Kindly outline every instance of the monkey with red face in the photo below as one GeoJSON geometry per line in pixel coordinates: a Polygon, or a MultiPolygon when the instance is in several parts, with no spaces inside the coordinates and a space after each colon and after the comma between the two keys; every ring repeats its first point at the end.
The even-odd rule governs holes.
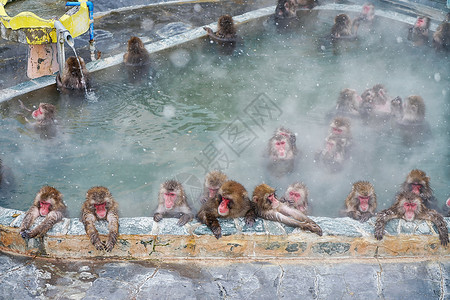
{"type": "Polygon", "coordinates": [[[398,218],[401,218],[409,222],[416,220],[426,220],[434,223],[438,229],[440,241],[443,246],[447,246],[449,240],[448,235],[448,231],[446,223],[442,216],[436,211],[432,209],[428,209],[423,203],[421,197],[415,193],[411,192],[401,192],[396,196],[396,201],[391,208],[382,211],[377,214],[377,218],[375,226],[375,238],[379,240],[383,239],[385,225],[390,220],[398,218]]]}
{"type": "Polygon", "coordinates": [[[53,227],[53,225],[62,220],[66,212],[66,206],[62,199],[62,194],[54,188],[49,186],[44,186],[37,193],[32,206],[26,213],[20,228],[20,233],[23,238],[33,238],[37,236],[42,236],[53,227]],[[41,224],[31,230],[29,229],[38,216],[45,217],[41,224]]]}
{"type": "Polygon", "coordinates": [[[282,127],[277,129],[275,133],[269,141],[268,146],[269,162],[268,166],[270,173],[278,177],[285,175],[292,172],[294,168],[295,161],[298,151],[296,145],[296,137],[294,133],[289,130],[282,127]]]}
{"type": "Polygon", "coordinates": [[[421,197],[423,203],[427,208],[431,209],[438,210],[438,205],[437,200],[434,195],[430,183],[430,179],[424,171],[417,169],[413,169],[407,176],[404,182],[403,181],[401,192],[412,192],[421,197]]]}
{"type": "Polygon", "coordinates": [[[85,227],[86,233],[97,250],[105,250],[111,252],[117,240],[119,228],[119,223],[118,204],[113,197],[107,187],[97,186],[88,190],[86,194],[86,201],[83,203],[81,213],[81,220],[85,227]],[[95,221],[106,220],[108,223],[109,232],[107,241],[104,245],[100,239],[99,234],[95,226],[95,221]]]}
{"type": "Polygon", "coordinates": [[[284,203],[285,203],[289,206],[295,208],[306,215],[308,215],[310,211],[308,200],[309,191],[305,184],[300,182],[296,182],[288,186],[284,196],[279,200],[284,203]]]}
{"type": "Polygon", "coordinates": [[[184,190],[181,184],[177,181],[173,180],[169,180],[162,184],[161,185],[158,198],[159,203],[154,215],[154,221],[158,222],[162,220],[163,217],[174,217],[179,218],[178,225],[182,226],[192,220],[194,216],[187,202],[187,198],[185,194],[184,190]]]}
{"type": "Polygon", "coordinates": [[[204,191],[200,199],[201,204],[204,204],[210,198],[214,198],[222,184],[227,181],[227,175],[220,171],[217,170],[209,172],[205,177],[204,190],[204,191]]]}
{"type": "Polygon", "coordinates": [[[430,18],[423,16],[419,16],[416,21],[414,25],[414,26],[409,28],[408,35],[407,39],[412,41],[414,46],[422,46],[427,44],[429,40],[429,36],[430,18]]]}
{"type": "Polygon", "coordinates": [[[221,227],[218,221],[218,218],[232,218],[245,217],[247,226],[253,226],[255,219],[255,213],[253,205],[250,201],[247,191],[242,185],[235,181],[229,180],[222,184],[215,197],[213,198],[209,198],[201,207],[197,215],[197,219],[211,229],[215,237],[218,239],[222,236],[221,227]]]}
{"type": "Polygon", "coordinates": [[[298,210],[290,207],[284,203],[280,202],[275,194],[275,189],[274,189],[266,184],[260,184],[255,189],[253,193],[252,199],[255,204],[256,215],[265,219],[280,222],[290,226],[296,227],[313,232],[320,236],[322,235],[322,230],[319,225],[305,215],[305,214],[298,210]]]}

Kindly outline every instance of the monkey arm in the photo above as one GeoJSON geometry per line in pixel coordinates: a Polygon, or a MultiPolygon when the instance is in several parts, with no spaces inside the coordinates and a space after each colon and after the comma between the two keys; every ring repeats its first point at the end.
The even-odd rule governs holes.
{"type": "Polygon", "coordinates": [[[155,222],[158,222],[162,220],[165,212],[165,208],[163,203],[160,203],[157,208],[154,214],[154,216],[153,218],[155,222]]]}
{"type": "Polygon", "coordinates": [[[250,203],[250,207],[246,213],[245,216],[245,221],[247,226],[252,227],[253,227],[254,223],[256,219],[256,213],[254,205],[251,201],[250,203]]]}
{"type": "Polygon", "coordinates": [[[351,210],[353,211],[349,211],[345,214],[349,217],[355,220],[360,220],[362,216],[360,212],[356,210],[351,210]]]}
{"type": "Polygon", "coordinates": [[[443,246],[447,246],[447,245],[449,241],[448,233],[448,229],[444,220],[441,214],[440,215],[437,211],[429,209],[428,212],[422,213],[424,214],[419,217],[422,219],[427,220],[433,222],[436,226],[438,230],[441,243],[443,246]]]}
{"type": "Polygon", "coordinates": [[[197,219],[202,223],[206,225],[213,233],[218,240],[222,235],[221,234],[221,228],[219,223],[217,217],[203,209],[201,209],[197,215],[197,219]]]}
{"type": "Polygon", "coordinates": [[[117,210],[111,210],[110,212],[109,210],[107,217],[109,234],[108,235],[108,239],[105,248],[106,251],[110,252],[113,248],[117,240],[119,228],[119,221],[118,214],[117,210]]]}
{"type": "Polygon", "coordinates": [[[39,215],[39,209],[35,206],[33,205],[26,213],[26,214],[23,220],[20,229],[22,237],[23,236],[25,231],[30,228],[31,225],[39,215]]]}
{"type": "Polygon", "coordinates": [[[97,250],[104,250],[104,247],[100,240],[98,232],[95,226],[96,217],[91,213],[85,213],[87,214],[83,214],[82,219],[83,225],[84,223],[86,233],[90,239],[92,244],[96,247],[97,250]]]}
{"type": "Polygon", "coordinates": [[[50,212],[49,213],[45,218],[42,223],[35,228],[30,232],[28,234],[29,237],[32,238],[38,235],[41,236],[45,234],[49,230],[58,222],[62,220],[63,216],[63,212],[56,210],[50,212]]]}
{"type": "Polygon", "coordinates": [[[361,213],[360,222],[363,222],[361,223],[368,221],[374,214],[368,211],[369,212],[363,212],[361,213]]]}
{"type": "Polygon", "coordinates": [[[375,237],[377,240],[381,240],[383,238],[385,226],[388,221],[400,217],[390,208],[385,210],[384,210],[379,213],[378,214],[375,226],[375,237]]]}
{"type": "Polygon", "coordinates": [[[309,222],[303,223],[293,218],[287,216],[275,210],[270,210],[268,211],[262,212],[261,211],[260,216],[265,219],[279,222],[285,224],[289,226],[301,228],[303,230],[307,230],[315,233],[319,235],[320,236],[322,235],[322,231],[320,227],[314,222],[310,219],[311,223],[309,222]]]}
{"type": "Polygon", "coordinates": [[[189,222],[193,219],[194,216],[191,210],[188,205],[184,204],[177,209],[177,210],[181,215],[177,224],[180,226],[182,226],[189,222]]]}

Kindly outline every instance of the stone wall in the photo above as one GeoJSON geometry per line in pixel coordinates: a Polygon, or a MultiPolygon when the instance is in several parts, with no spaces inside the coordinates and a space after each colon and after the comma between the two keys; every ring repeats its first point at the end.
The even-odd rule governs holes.
{"type": "MultiPolygon", "coordinates": [[[[206,226],[194,221],[181,227],[176,224],[177,219],[164,219],[158,224],[148,217],[121,218],[118,242],[111,253],[96,250],[87,237],[82,223],[76,218],[62,220],[45,237],[26,241],[19,235],[19,228],[24,216],[24,212],[10,209],[0,208],[0,251],[30,256],[36,255],[53,258],[71,258],[78,259],[106,257],[124,259],[246,259],[261,260],[275,258],[295,259],[322,258],[409,257],[425,256],[432,257],[450,257],[449,249],[440,245],[437,230],[433,224],[425,221],[407,222],[403,220],[392,220],[387,224],[385,236],[382,241],[377,241],[373,235],[375,218],[365,223],[346,218],[311,217],[314,221],[320,225],[323,231],[323,237],[271,221],[257,219],[253,227],[247,227],[243,219],[220,220],[223,237],[217,240],[206,226]]],[[[104,241],[107,233],[107,222],[97,222],[97,227],[104,241]]],[[[450,218],[446,218],[448,227],[450,218]]],[[[42,216],[35,225],[42,221],[42,216]]]]}

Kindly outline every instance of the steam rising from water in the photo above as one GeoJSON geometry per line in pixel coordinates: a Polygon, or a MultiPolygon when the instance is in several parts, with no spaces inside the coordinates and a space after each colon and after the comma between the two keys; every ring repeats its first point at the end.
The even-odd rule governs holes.
{"type": "MultiPolygon", "coordinates": [[[[337,216],[354,181],[367,180],[373,183],[379,200],[379,210],[389,206],[397,190],[411,169],[420,168],[427,172],[441,205],[450,192],[449,154],[449,110],[450,62],[428,48],[414,49],[405,40],[398,43],[398,37],[406,37],[407,27],[400,23],[379,24],[373,36],[362,36],[361,41],[334,49],[324,37],[328,32],[334,17],[333,12],[312,12],[318,15],[302,16],[303,28],[280,33],[269,23],[265,24],[265,33],[249,34],[242,32],[246,44],[231,56],[220,56],[216,48],[206,41],[195,45],[170,51],[154,65],[157,75],[141,80],[152,84],[132,84],[120,68],[93,74],[96,80],[96,103],[70,101],[52,90],[41,90],[28,100],[27,106],[45,101],[58,105],[59,137],[52,140],[41,140],[21,123],[16,113],[19,109],[16,99],[3,105],[8,116],[1,120],[5,148],[2,154],[3,162],[14,169],[18,184],[16,190],[3,197],[1,206],[26,209],[42,184],[50,184],[61,190],[72,216],[77,216],[86,191],[93,185],[106,185],[119,202],[122,216],[152,215],[160,183],[181,174],[189,174],[203,182],[204,171],[216,168],[219,161],[229,177],[243,183],[250,195],[257,184],[265,182],[277,188],[280,197],[288,185],[296,181],[304,181],[309,188],[314,215],[337,216]],[[427,107],[426,117],[434,135],[423,144],[405,145],[399,132],[391,132],[387,126],[368,126],[357,120],[352,120],[354,152],[342,171],[332,174],[314,162],[314,154],[323,147],[330,121],[327,115],[335,106],[339,92],[344,88],[354,88],[360,93],[378,83],[386,85],[390,98],[419,94],[425,99],[427,107]],[[277,179],[267,172],[265,154],[269,138],[278,126],[284,126],[296,133],[300,154],[293,174],[277,179]],[[245,111],[262,93],[279,108],[279,116],[265,118],[261,127],[245,111]],[[237,120],[245,124],[247,136],[255,138],[243,150],[235,145],[231,147],[225,127],[237,120]],[[205,157],[217,159],[204,169],[205,157]]],[[[190,200],[198,207],[197,199],[190,200]]]]}

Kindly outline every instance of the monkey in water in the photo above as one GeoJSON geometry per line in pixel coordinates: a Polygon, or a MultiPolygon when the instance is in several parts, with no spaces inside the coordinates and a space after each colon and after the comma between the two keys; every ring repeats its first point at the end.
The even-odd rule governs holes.
{"type": "Polygon", "coordinates": [[[56,77],[56,81],[58,89],[62,92],[65,93],[72,91],[82,91],[90,89],[90,74],[86,68],[86,65],[82,57],[71,56],[66,60],[64,70],[62,76],[59,73],[56,77]]]}
{"type": "MultiPolygon", "coordinates": [[[[432,135],[431,128],[429,124],[425,119],[425,103],[422,97],[417,95],[413,95],[408,97],[403,105],[401,119],[399,116],[394,126],[399,129],[403,140],[405,144],[411,144],[418,143],[422,142],[432,135]]],[[[392,109],[396,109],[393,106],[392,109]]],[[[394,104],[393,102],[390,103],[394,104]]]]}
{"type": "Polygon", "coordinates": [[[358,17],[355,18],[352,25],[353,32],[356,32],[359,28],[361,24],[367,25],[365,26],[368,27],[372,27],[373,22],[375,17],[375,8],[373,4],[371,3],[367,3],[363,5],[362,10],[358,17]]]}
{"type": "Polygon", "coordinates": [[[205,177],[204,190],[204,191],[200,199],[201,204],[202,204],[206,203],[209,198],[214,198],[222,184],[227,181],[227,175],[226,175],[220,171],[217,170],[209,172],[205,177]]]}
{"type": "Polygon", "coordinates": [[[438,212],[438,205],[437,200],[434,195],[430,183],[430,179],[424,171],[417,169],[413,169],[407,176],[405,180],[402,184],[401,191],[404,192],[412,192],[421,197],[423,203],[427,208],[437,210],[438,212]]]}
{"type": "Polygon", "coordinates": [[[158,206],[154,214],[154,221],[157,222],[161,221],[165,217],[174,217],[179,218],[178,225],[182,226],[192,220],[194,216],[187,202],[187,198],[185,194],[184,190],[181,184],[177,181],[173,180],[169,180],[161,184],[158,197],[158,206]]]}
{"type": "Polygon", "coordinates": [[[424,205],[420,196],[413,192],[401,192],[396,197],[396,201],[393,206],[378,213],[375,228],[375,238],[379,240],[383,238],[385,226],[388,221],[393,219],[400,218],[410,222],[416,220],[427,220],[434,223],[438,229],[440,242],[443,246],[447,246],[449,240],[448,235],[448,231],[446,223],[441,215],[433,209],[429,209],[424,205]]]}
{"type": "Polygon", "coordinates": [[[270,173],[278,177],[285,175],[292,172],[294,168],[295,160],[298,150],[296,144],[296,138],[295,134],[286,128],[281,127],[276,130],[274,134],[269,141],[268,145],[268,149],[269,159],[268,166],[270,173]]]}
{"type": "Polygon", "coordinates": [[[436,50],[441,51],[450,51],[450,11],[446,16],[445,20],[438,26],[434,34],[433,35],[433,46],[436,50]]]}
{"type": "Polygon", "coordinates": [[[309,214],[309,210],[308,197],[309,193],[308,189],[304,183],[296,182],[290,185],[289,185],[284,195],[280,200],[281,202],[285,203],[289,206],[294,208],[298,210],[307,216],[309,214]]]}
{"type": "Polygon", "coordinates": [[[150,56],[144,45],[142,41],[139,37],[133,36],[128,40],[128,44],[127,51],[123,57],[124,64],[128,66],[139,67],[149,64],[150,60],[150,56]]]}
{"type": "Polygon", "coordinates": [[[214,33],[211,28],[207,27],[203,27],[203,28],[207,33],[210,38],[217,42],[236,42],[238,36],[237,35],[237,30],[234,24],[234,23],[233,19],[231,15],[223,15],[219,18],[218,23],[218,30],[214,33]]]}
{"type": "Polygon", "coordinates": [[[278,0],[277,3],[275,13],[275,20],[277,20],[296,17],[297,7],[298,9],[297,1],[293,0],[278,0]]]}
{"type": "Polygon", "coordinates": [[[27,211],[20,227],[20,233],[23,238],[27,239],[45,235],[55,224],[62,220],[66,213],[66,206],[63,201],[63,196],[56,188],[49,186],[43,186],[36,195],[33,204],[28,211],[27,211]],[[35,219],[40,216],[45,217],[43,221],[37,226],[34,229],[30,230],[31,225],[34,223],[35,219]]]}
{"type": "Polygon", "coordinates": [[[106,187],[96,186],[88,190],[86,194],[86,201],[83,203],[81,213],[81,221],[84,225],[88,237],[97,250],[104,250],[111,252],[117,240],[119,228],[119,223],[118,204],[113,197],[110,192],[106,187]],[[95,221],[106,220],[108,223],[108,228],[109,232],[107,241],[104,245],[100,239],[99,234],[95,226],[95,221]]]}
{"type": "Polygon", "coordinates": [[[35,132],[40,134],[41,138],[47,139],[48,138],[52,138],[56,136],[56,120],[55,122],[56,109],[54,105],[47,103],[40,103],[38,108],[33,111],[25,106],[21,100],[18,100],[20,104],[21,108],[31,113],[31,117],[36,121],[34,122],[29,121],[27,117],[25,117],[25,121],[32,127],[35,132]]]}
{"type": "Polygon", "coordinates": [[[359,117],[359,106],[362,99],[354,89],[344,88],[340,93],[337,102],[334,114],[336,115],[350,117],[359,117]]]}
{"type": "Polygon", "coordinates": [[[348,156],[347,150],[346,143],[345,139],[341,139],[339,136],[333,135],[329,135],[325,140],[325,146],[323,150],[315,154],[315,161],[323,164],[329,171],[333,173],[341,171],[348,156]]]}
{"type": "Polygon", "coordinates": [[[222,184],[215,197],[213,198],[209,198],[201,207],[197,215],[197,219],[208,227],[213,232],[214,236],[218,239],[222,236],[221,227],[218,221],[218,218],[225,218],[229,219],[232,218],[245,217],[247,226],[253,226],[255,219],[255,213],[253,205],[248,196],[246,189],[239,183],[231,180],[230,180],[222,184]]]}
{"type": "Polygon", "coordinates": [[[377,199],[376,194],[374,188],[372,184],[366,181],[358,181],[353,184],[352,189],[345,201],[346,211],[347,216],[361,222],[366,222],[370,218],[375,215],[375,211],[377,206],[377,199]]]}
{"type": "Polygon", "coordinates": [[[414,25],[414,26],[409,28],[407,39],[412,41],[414,46],[422,46],[427,44],[429,40],[429,36],[430,18],[423,16],[418,16],[414,25]]]}
{"type": "Polygon", "coordinates": [[[275,194],[275,189],[274,189],[266,184],[260,184],[255,189],[253,193],[252,200],[255,204],[256,215],[262,218],[283,223],[289,226],[301,228],[303,230],[307,230],[317,234],[317,235],[322,236],[322,230],[319,225],[305,215],[305,214],[298,210],[290,207],[284,203],[279,201],[275,194]]]}
{"type": "Polygon", "coordinates": [[[343,39],[348,40],[352,40],[356,39],[356,31],[353,31],[352,26],[352,22],[350,18],[347,14],[340,14],[335,17],[334,24],[331,29],[331,38],[334,40],[338,40],[343,39]]]}

